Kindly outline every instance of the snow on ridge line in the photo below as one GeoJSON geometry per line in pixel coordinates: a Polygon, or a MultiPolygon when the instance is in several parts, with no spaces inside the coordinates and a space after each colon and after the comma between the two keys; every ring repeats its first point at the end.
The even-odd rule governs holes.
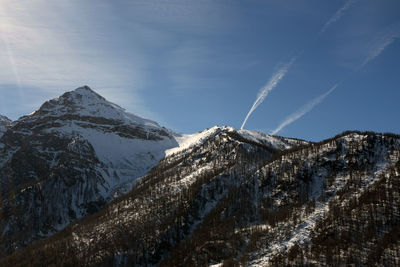
{"type": "Polygon", "coordinates": [[[258,143],[265,144],[265,142],[272,146],[273,148],[278,149],[283,149],[281,148],[287,149],[293,146],[286,142],[284,142],[280,139],[274,136],[258,132],[255,132],[247,130],[242,129],[237,132],[244,138],[258,143]]]}
{"type": "Polygon", "coordinates": [[[165,154],[168,156],[180,152],[196,145],[199,145],[207,139],[220,131],[235,132],[245,139],[254,142],[265,145],[267,144],[276,149],[287,149],[292,147],[290,139],[284,139],[288,141],[286,142],[280,138],[270,135],[263,133],[246,130],[238,130],[232,127],[228,126],[215,126],[211,128],[204,131],[192,134],[175,134],[174,137],[178,143],[177,147],[166,150],[165,154]]]}
{"type": "Polygon", "coordinates": [[[215,133],[221,128],[217,126],[215,126],[211,128],[198,133],[190,134],[176,134],[174,137],[178,144],[178,146],[174,148],[169,149],[165,151],[165,155],[168,156],[182,151],[191,147],[195,145],[200,145],[202,142],[215,133]]]}

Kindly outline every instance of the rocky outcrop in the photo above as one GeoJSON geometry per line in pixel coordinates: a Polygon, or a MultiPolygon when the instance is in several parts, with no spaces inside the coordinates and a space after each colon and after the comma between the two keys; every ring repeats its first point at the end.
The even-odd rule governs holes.
{"type": "Polygon", "coordinates": [[[0,137],[1,137],[11,124],[12,121],[8,118],[4,116],[0,115],[0,137]]]}

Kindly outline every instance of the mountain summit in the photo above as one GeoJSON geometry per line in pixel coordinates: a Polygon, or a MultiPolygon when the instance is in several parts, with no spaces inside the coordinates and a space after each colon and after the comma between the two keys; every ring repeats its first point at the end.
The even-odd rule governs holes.
{"type": "MultiPolygon", "coordinates": [[[[164,155],[164,150],[178,146],[171,131],[150,120],[144,119],[127,112],[122,108],[108,101],[87,86],[83,86],[73,91],[67,92],[57,98],[47,101],[36,111],[29,115],[25,116],[14,122],[12,127],[5,137],[12,136],[11,140],[20,139],[25,141],[33,139],[40,139],[46,136],[51,140],[55,138],[68,142],[68,149],[80,154],[80,150],[74,146],[84,143],[93,150],[93,157],[104,166],[100,167],[104,172],[102,176],[105,180],[106,191],[111,188],[135,179],[143,175],[159,161],[164,155]]],[[[30,147],[36,146],[39,142],[34,142],[30,147]]],[[[40,146],[46,146],[46,142],[40,146]]]]}
{"type": "Polygon", "coordinates": [[[134,124],[157,128],[161,128],[156,122],[139,117],[129,113],[117,105],[108,101],[103,97],[95,92],[87,86],[77,88],[73,91],[67,92],[59,97],[46,102],[41,106],[39,110],[34,113],[34,115],[49,116],[55,116],[63,118],[63,116],[78,116],[82,118],[86,118],[90,117],[95,118],[100,118],[126,124],[134,124]]]}

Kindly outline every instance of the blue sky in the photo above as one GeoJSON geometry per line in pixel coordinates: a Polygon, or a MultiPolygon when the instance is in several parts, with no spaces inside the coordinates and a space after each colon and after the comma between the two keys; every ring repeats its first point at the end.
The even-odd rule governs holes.
{"type": "Polygon", "coordinates": [[[252,0],[242,1],[196,0],[100,0],[96,1],[78,0],[45,1],[41,0],[0,0],[0,113],[14,119],[34,111],[46,100],[85,84],[115,103],[138,115],[155,120],[161,124],[180,132],[191,133],[217,125],[229,125],[239,129],[259,94],[276,74],[283,74],[277,83],[269,87],[267,95],[249,117],[244,128],[268,133],[279,130],[276,134],[312,140],[322,140],[348,129],[369,130],[400,133],[399,115],[400,83],[400,2],[396,0],[348,0],[334,1],[306,0],[268,1],[252,0]]]}

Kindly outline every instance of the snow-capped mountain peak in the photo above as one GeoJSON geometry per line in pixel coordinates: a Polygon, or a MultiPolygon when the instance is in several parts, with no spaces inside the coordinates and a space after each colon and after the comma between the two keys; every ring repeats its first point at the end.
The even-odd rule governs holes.
{"type": "Polygon", "coordinates": [[[246,130],[238,130],[232,127],[228,126],[216,126],[197,133],[191,134],[175,134],[175,138],[180,146],[169,149],[166,152],[166,156],[171,155],[182,151],[194,146],[196,146],[202,143],[206,140],[210,138],[215,138],[219,133],[223,132],[227,133],[236,134],[245,140],[269,147],[272,149],[283,150],[296,146],[308,144],[308,142],[301,140],[280,137],[258,132],[246,130]]]}
{"type": "Polygon", "coordinates": [[[88,117],[95,117],[115,121],[119,123],[142,125],[154,128],[161,128],[156,122],[134,115],[117,105],[108,101],[103,97],[95,92],[87,86],[83,86],[71,91],[65,93],[59,97],[45,102],[37,111],[32,114],[34,116],[59,117],[64,115],[68,115],[68,117],[74,116],[78,116],[83,118],[88,117]]]}
{"type": "MultiPolygon", "coordinates": [[[[143,176],[165,156],[165,151],[178,145],[171,131],[154,122],[129,113],[117,105],[110,102],[85,85],[46,102],[36,111],[13,122],[0,137],[0,180],[3,191],[13,187],[18,187],[18,194],[27,194],[29,200],[20,205],[35,205],[26,217],[39,219],[35,221],[38,231],[34,230],[29,238],[35,239],[55,232],[74,220],[92,213],[114,197],[129,190],[139,177],[143,176]],[[42,207],[56,212],[43,216],[38,214],[42,207]],[[46,199],[35,199],[40,194],[46,195],[46,199]],[[30,189],[36,193],[28,193],[30,189]]],[[[16,223],[4,230],[2,235],[11,235],[18,228],[16,223]]],[[[6,124],[11,124],[5,118],[6,124]]]]}

